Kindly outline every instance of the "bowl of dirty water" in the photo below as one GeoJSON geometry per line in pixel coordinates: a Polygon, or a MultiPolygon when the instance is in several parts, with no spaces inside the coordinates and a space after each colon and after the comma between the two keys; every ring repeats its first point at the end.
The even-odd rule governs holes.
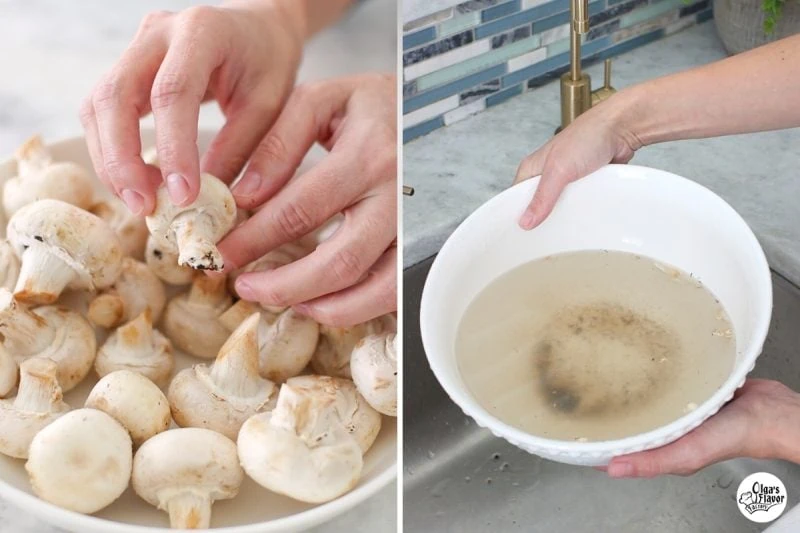
{"type": "Polygon", "coordinates": [[[632,165],[609,165],[568,186],[551,215],[536,229],[524,232],[516,223],[538,185],[538,178],[523,182],[497,195],[477,209],[449,237],[432,265],[423,293],[420,314],[422,340],[432,371],[453,401],[482,426],[528,452],[562,463],[597,466],[607,464],[613,457],[662,446],[683,436],[718,411],[745,381],[763,347],[769,326],[772,306],[771,276],[764,253],[749,226],[726,201],[697,183],[663,171],[632,165]]]}

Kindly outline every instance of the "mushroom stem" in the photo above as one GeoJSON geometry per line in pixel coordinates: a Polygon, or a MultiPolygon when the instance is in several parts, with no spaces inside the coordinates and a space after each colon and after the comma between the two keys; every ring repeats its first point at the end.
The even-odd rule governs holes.
{"type": "Polygon", "coordinates": [[[193,281],[188,297],[188,303],[197,304],[212,307],[219,305],[229,297],[227,290],[225,276],[219,276],[197,275],[193,281]]]}
{"type": "Polygon", "coordinates": [[[87,315],[91,322],[96,325],[107,328],[112,327],[124,314],[124,304],[120,295],[114,289],[99,295],[90,303],[87,315]]]}
{"type": "Polygon", "coordinates": [[[17,162],[19,176],[23,176],[45,168],[52,162],[52,158],[44,145],[40,136],[36,135],[29,139],[18,148],[15,155],[17,162]]]}
{"type": "Polygon", "coordinates": [[[259,374],[258,347],[258,331],[260,315],[256,313],[248,318],[229,338],[221,348],[217,358],[210,370],[210,377],[217,386],[232,396],[239,397],[249,397],[255,395],[263,386],[264,381],[259,374]]]}
{"type": "Polygon", "coordinates": [[[53,412],[53,406],[60,404],[62,399],[62,390],[57,381],[57,365],[49,359],[32,358],[26,361],[20,368],[21,373],[18,393],[14,401],[14,407],[20,411],[37,412],[53,412]]]}
{"type": "Polygon", "coordinates": [[[128,347],[133,350],[142,352],[151,350],[153,343],[153,329],[151,312],[148,308],[133,320],[122,326],[117,329],[117,334],[126,341],[128,347]]]}
{"type": "Polygon", "coordinates": [[[174,232],[179,253],[178,263],[183,266],[187,265],[198,270],[222,270],[224,265],[223,259],[217,248],[213,238],[215,229],[214,221],[207,214],[188,211],[176,217],[171,225],[174,232]]]}
{"type": "Polygon", "coordinates": [[[47,325],[44,319],[18,303],[10,292],[4,289],[0,289],[0,332],[5,338],[5,345],[13,354],[28,355],[40,352],[52,343],[55,335],[55,330],[47,325]]]}
{"type": "Polygon", "coordinates": [[[210,525],[212,503],[209,497],[193,492],[182,492],[172,497],[167,503],[167,508],[169,515],[171,528],[176,529],[208,529],[210,525]]]}
{"type": "Polygon", "coordinates": [[[28,303],[47,304],[55,302],[61,293],[76,276],[75,270],[49,250],[44,245],[32,244],[22,253],[20,274],[15,287],[15,295],[20,301],[28,303]]]}

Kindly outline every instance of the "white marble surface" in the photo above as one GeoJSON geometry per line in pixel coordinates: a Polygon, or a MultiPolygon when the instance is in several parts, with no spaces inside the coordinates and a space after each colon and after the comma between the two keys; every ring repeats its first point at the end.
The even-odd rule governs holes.
{"type": "MultiPolygon", "coordinates": [[[[182,0],[161,1],[149,0],[110,2],[106,0],[83,0],[79,2],[66,2],[59,0],[0,0],[0,149],[0,154],[9,154],[23,140],[34,132],[42,133],[49,140],[82,134],[77,115],[78,104],[101,74],[110,67],[130,40],[143,14],[156,9],[178,10],[201,2],[182,0]]],[[[300,75],[301,81],[372,70],[395,71],[397,8],[394,0],[370,0],[335,27],[318,36],[308,47],[300,75]]],[[[393,485],[350,512],[315,530],[320,533],[349,532],[393,532],[396,528],[396,489],[393,485]]],[[[0,500],[0,533],[54,533],[58,531],[23,511],[0,500]]],[[[201,116],[201,127],[218,128],[223,118],[214,106],[206,106],[201,116]]]]}
{"type": "MultiPolygon", "coordinates": [[[[437,252],[446,238],[467,215],[488,199],[510,185],[520,160],[550,138],[559,121],[559,85],[554,82],[463,121],[434,132],[404,146],[404,183],[416,188],[416,196],[404,198],[404,265],[409,266],[437,252]]],[[[747,220],[759,238],[773,268],[800,285],[800,145],[800,129],[695,141],[683,141],[648,147],[636,154],[634,163],[666,170],[698,181],[722,196],[747,220]]],[[[706,23],[616,58],[614,65],[614,86],[623,87],[651,78],[714,61],[725,56],[712,23],[706,23]]],[[[588,70],[595,81],[602,78],[601,66],[594,66],[588,70]]]]}

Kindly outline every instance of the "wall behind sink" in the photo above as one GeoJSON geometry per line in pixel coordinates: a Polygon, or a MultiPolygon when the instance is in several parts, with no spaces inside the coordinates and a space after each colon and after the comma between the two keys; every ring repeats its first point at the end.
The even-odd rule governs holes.
{"type": "MultiPolygon", "coordinates": [[[[439,128],[451,124],[554,79],[567,70],[569,61],[569,0],[472,0],[459,4],[438,0],[451,6],[404,23],[403,56],[404,142],[408,142],[439,128]]],[[[589,61],[597,61],[614,56],[712,18],[712,11],[708,0],[589,0],[590,30],[584,37],[582,56],[589,61]]],[[[603,80],[592,80],[598,86],[603,80]]]]}

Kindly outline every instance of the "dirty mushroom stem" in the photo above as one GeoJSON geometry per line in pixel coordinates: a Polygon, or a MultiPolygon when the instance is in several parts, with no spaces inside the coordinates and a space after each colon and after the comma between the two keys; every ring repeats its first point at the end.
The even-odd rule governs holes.
{"type": "Polygon", "coordinates": [[[205,213],[193,210],[182,213],[175,217],[171,225],[179,251],[179,265],[196,265],[198,269],[222,270],[224,266],[222,255],[218,252],[214,238],[216,225],[212,217],[205,213]]]}

